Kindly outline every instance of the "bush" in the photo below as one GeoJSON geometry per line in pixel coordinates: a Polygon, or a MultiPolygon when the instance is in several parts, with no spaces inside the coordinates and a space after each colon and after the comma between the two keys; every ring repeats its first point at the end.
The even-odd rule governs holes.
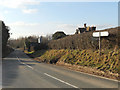
{"type": "Polygon", "coordinates": [[[52,35],[53,40],[55,40],[65,37],[67,35],[63,32],[57,32],[52,35]]]}
{"type": "Polygon", "coordinates": [[[7,25],[6,27],[3,21],[2,20],[0,28],[1,26],[2,28],[2,51],[3,57],[4,55],[7,51],[6,49],[7,47],[7,43],[9,36],[10,38],[9,31],[10,29],[7,25]]]}
{"type": "MultiPolygon", "coordinates": [[[[95,50],[99,48],[98,39],[99,38],[94,38],[92,35],[93,32],[87,32],[85,33],[72,35],[59,39],[50,41],[48,44],[49,49],[91,49],[95,50]]],[[[107,31],[111,34],[107,37],[101,37],[101,48],[103,49],[107,48],[105,49],[111,49],[116,47],[117,44],[117,47],[119,43],[118,40],[118,33],[117,35],[118,31],[117,33],[118,29],[116,28],[110,28],[112,29],[107,29],[102,31],[107,31]]]]}
{"type": "Polygon", "coordinates": [[[34,50],[36,51],[44,49],[48,49],[48,47],[46,43],[39,43],[41,44],[36,44],[38,45],[34,46],[34,50]]]}

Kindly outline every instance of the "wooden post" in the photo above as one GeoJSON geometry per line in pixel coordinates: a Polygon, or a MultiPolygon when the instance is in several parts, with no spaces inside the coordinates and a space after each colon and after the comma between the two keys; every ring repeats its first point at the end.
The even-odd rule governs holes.
{"type": "Polygon", "coordinates": [[[104,37],[109,35],[108,31],[103,31],[105,32],[100,31],[102,32],[98,31],[100,32],[93,32],[93,37],[99,37],[99,54],[101,57],[101,37],[104,36],[104,37]]]}
{"type": "Polygon", "coordinates": [[[101,37],[100,39],[101,35],[101,32],[99,30],[99,54],[101,57],[101,37]]]}

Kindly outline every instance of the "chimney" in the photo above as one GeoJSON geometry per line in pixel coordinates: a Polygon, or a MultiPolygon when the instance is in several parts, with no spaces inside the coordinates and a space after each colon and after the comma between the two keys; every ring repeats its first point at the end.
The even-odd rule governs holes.
{"type": "Polygon", "coordinates": [[[86,22],[84,25],[84,28],[86,28],[86,22]]]}

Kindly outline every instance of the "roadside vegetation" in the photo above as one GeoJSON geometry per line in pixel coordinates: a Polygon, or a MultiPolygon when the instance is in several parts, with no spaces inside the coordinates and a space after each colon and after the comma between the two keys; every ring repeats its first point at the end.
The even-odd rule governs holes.
{"type": "MultiPolygon", "coordinates": [[[[53,40],[50,42],[48,44],[49,49],[88,49],[97,50],[99,48],[98,39],[99,38],[94,38],[92,35],[93,32],[91,32],[93,31],[79,34],[70,35],[60,39],[54,40],[53,40]]],[[[101,37],[101,45],[102,49],[109,49],[114,48],[117,44],[118,46],[118,28],[109,28],[111,29],[101,30],[103,31],[107,31],[109,32],[109,36],[107,37],[101,37]]]]}
{"type": "Polygon", "coordinates": [[[9,46],[8,45],[7,43],[10,36],[9,32],[10,28],[8,26],[7,27],[3,21],[2,20],[2,25],[0,27],[2,27],[2,57],[5,57],[6,56],[14,50],[9,46]]]}
{"type": "MultiPolygon", "coordinates": [[[[99,56],[99,52],[98,50],[92,51],[94,50],[74,50],[63,49],[59,50],[42,50],[35,52],[29,56],[36,58],[35,59],[35,60],[42,62],[53,64],[62,65],[69,65],[73,66],[74,65],[78,66],[82,66],[82,71],[85,72],[90,73],[94,72],[96,74],[104,76],[111,77],[117,79],[118,79],[118,73],[117,75],[119,68],[120,70],[119,58],[120,54],[118,52],[120,51],[116,50],[102,50],[102,54],[103,55],[99,56]],[[83,71],[84,69],[83,68],[85,67],[89,67],[84,71],[83,71]],[[92,72],[91,72],[90,68],[93,69],[92,72]],[[114,74],[115,73],[117,74],[114,74]]],[[[78,68],[74,68],[75,70],[78,68]]],[[[79,67],[80,68],[81,70],[81,67],[79,67]]]]}
{"type": "MultiPolygon", "coordinates": [[[[57,65],[61,65],[71,69],[79,71],[88,73],[102,76],[111,78],[118,79],[119,75],[120,66],[119,62],[120,54],[120,44],[119,40],[118,40],[120,36],[119,33],[119,29],[117,26],[116,28],[112,28],[103,30],[101,31],[107,31],[109,32],[109,36],[107,37],[101,37],[101,57],[99,54],[99,49],[98,38],[93,38],[92,33],[94,32],[88,32],[80,34],[68,35],[60,35],[57,37],[57,35],[58,33],[53,34],[53,40],[44,39],[41,43],[33,45],[33,42],[36,40],[31,40],[31,38],[30,37],[28,41],[27,37],[26,39],[29,43],[29,46],[25,41],[27,49],[23,49],[25,53],[36,60],[41,62],[53,64],[57,65]],[[30,47],[28,47],[32,45],[31,44],[34,46],[30,47]],[[58,38],[59,37],[60,36],[60,38],[58,38]]],[[[32,38],[34,38],[33,36],[32,38]]]]}

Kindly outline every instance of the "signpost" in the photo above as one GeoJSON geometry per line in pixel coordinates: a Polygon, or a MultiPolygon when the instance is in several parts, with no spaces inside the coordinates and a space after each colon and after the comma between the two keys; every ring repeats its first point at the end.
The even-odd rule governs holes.
{"type": "Polygon", "coordinates": [[[38,37],[38,43],[41,43],[42,41],[42,36],[38,37]]]}
{"type": "Polygon", "coordinates": [[[40,43],[40,37],[38,37],[38,43],[40,43]]]}
{"type": "Polygon", "coordinates": [[[104,36],[108,36],[109,35],[108,31],[105,31],[101,32],[93,32],[93,37],[99,37],[100,35],[100,37],[104,36]]]}
{"type": "Polygon", "coordinates": [[[101,31],[97,32],[93,32],[93,37],[99,37],[99,51],[99,55],[101,55],[101,44],[100,41],[101,43],[101,38],[100,37],[104,37],[109,35],[108,31],[99,32],[101,31]]]}

